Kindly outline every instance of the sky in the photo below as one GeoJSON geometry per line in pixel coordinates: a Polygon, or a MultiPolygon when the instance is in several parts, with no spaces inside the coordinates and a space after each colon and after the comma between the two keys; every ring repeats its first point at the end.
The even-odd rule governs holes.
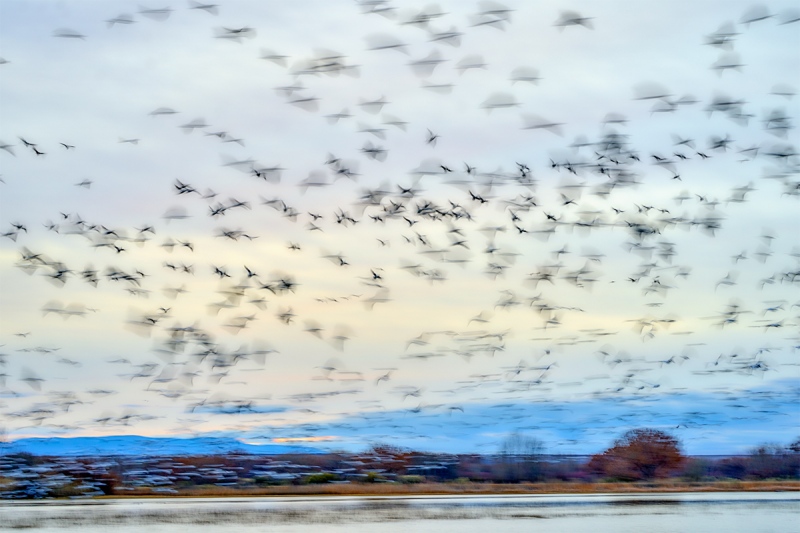
{"type": "Polygon", "coordinates": [[[800,185],[796,131],[800,14],[794,2],[538,2],[222,1],[218,3],[8,0],[0,3],[0,430],[6,438],[120,435],[174,436],[227,435],[252,444],[300,443],[326,450],[359,450],[379,442],[429,451],[494,453],[513,432],[540,438],[548,453],[583,454],[600,452],[628,428],[653,427],[676,435],[688,453],[739,454],[763,442],[788,443],[800,434],[800,185]]]}

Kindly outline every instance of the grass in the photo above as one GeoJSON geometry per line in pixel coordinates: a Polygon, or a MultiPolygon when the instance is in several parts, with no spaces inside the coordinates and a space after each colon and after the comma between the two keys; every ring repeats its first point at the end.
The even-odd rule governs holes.
{"type": "Polygon", "coordinates": [[[232,497],[255,496],[383,496],[442,495],[490,495],[545,494],[656,493],[701,492],[761,492],[800,491],[800,480],[776,480],[754,481],[728,480],[693,482],[678,480],[659,480],[644,482],[597,482],[593,483],[577,482],[553,482],[505,484],[464,482],[454,483],[417,483],[413,484],[371,483],[296,485],[283,485],[263,487],[245,487],[241,488],[210,486],[197,486],[181,489],[177,495],[153,494],[147,487],[129,491],[105,498],[156,497],[232,497]]]}

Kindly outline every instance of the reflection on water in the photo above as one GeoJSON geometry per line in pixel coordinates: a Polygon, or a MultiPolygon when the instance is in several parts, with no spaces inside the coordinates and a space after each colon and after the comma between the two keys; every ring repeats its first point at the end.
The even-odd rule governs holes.
{"type": "Polygon", "coordinates": [[[139,531],[145,525],[150,533],[185,531],[190,525],[193,533],[217,531],[266,531],[275,533],[312,531],[373,532],[378,526],[382,533],[428,531],[470,533],[501,527],[503,532],[541,531],[598,532],[737,531],[779,533],[800,532],[800,493],[683,493],[677,494],[527,496],[359,497],[289,497],[285,498],[94,500],[34,502],[9,502],[0,504],[0,531],[99,531],[113,527],[115,531],[139,531]]]}

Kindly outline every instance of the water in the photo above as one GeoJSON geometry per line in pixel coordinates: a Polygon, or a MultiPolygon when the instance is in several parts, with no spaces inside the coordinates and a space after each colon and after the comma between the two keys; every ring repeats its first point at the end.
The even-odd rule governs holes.
{"type": "Polygon", "coordinates": [[[320,532],[365,533],[379,530],[383,533],[485,533],[489,531],[508,533],[550,532],[593,533],[720,531],[758,533],[800,533],[800,493],[693,493],[602,495],[508,496],[332,497],[308,497],[209,499],[150,499],[7,502],[0,503],[0,531],[55,532],[63,533],[108,531],[139,532],[145,527],[148,533],[185,533],[188,526],[193,533],[236,531],[279,533],[320,532]]]}

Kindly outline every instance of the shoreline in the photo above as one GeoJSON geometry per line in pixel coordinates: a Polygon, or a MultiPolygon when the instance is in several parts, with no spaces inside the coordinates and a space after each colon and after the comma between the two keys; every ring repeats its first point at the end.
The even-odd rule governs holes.
{"type": "Polygon", "coordinates": [[[726,480],[709,482],[678,482],[662,481],[629,483],[619,482],[575,483],[530,483],[508,484],[482,483],[427,483],[411,484],[363,483],[260,487],[231,489],[216,487],[194,487],[180,490],[176,493],[164,493],[141,489],[94,497],[100,500],[110,499],[173,498],[234,498],[238,497],[335,496],[363,497],[376,496],[401,496],[534,495],[629,494],[723,492],[800,492],[800,480],[770,481],[752,481],[726,480]]]}

